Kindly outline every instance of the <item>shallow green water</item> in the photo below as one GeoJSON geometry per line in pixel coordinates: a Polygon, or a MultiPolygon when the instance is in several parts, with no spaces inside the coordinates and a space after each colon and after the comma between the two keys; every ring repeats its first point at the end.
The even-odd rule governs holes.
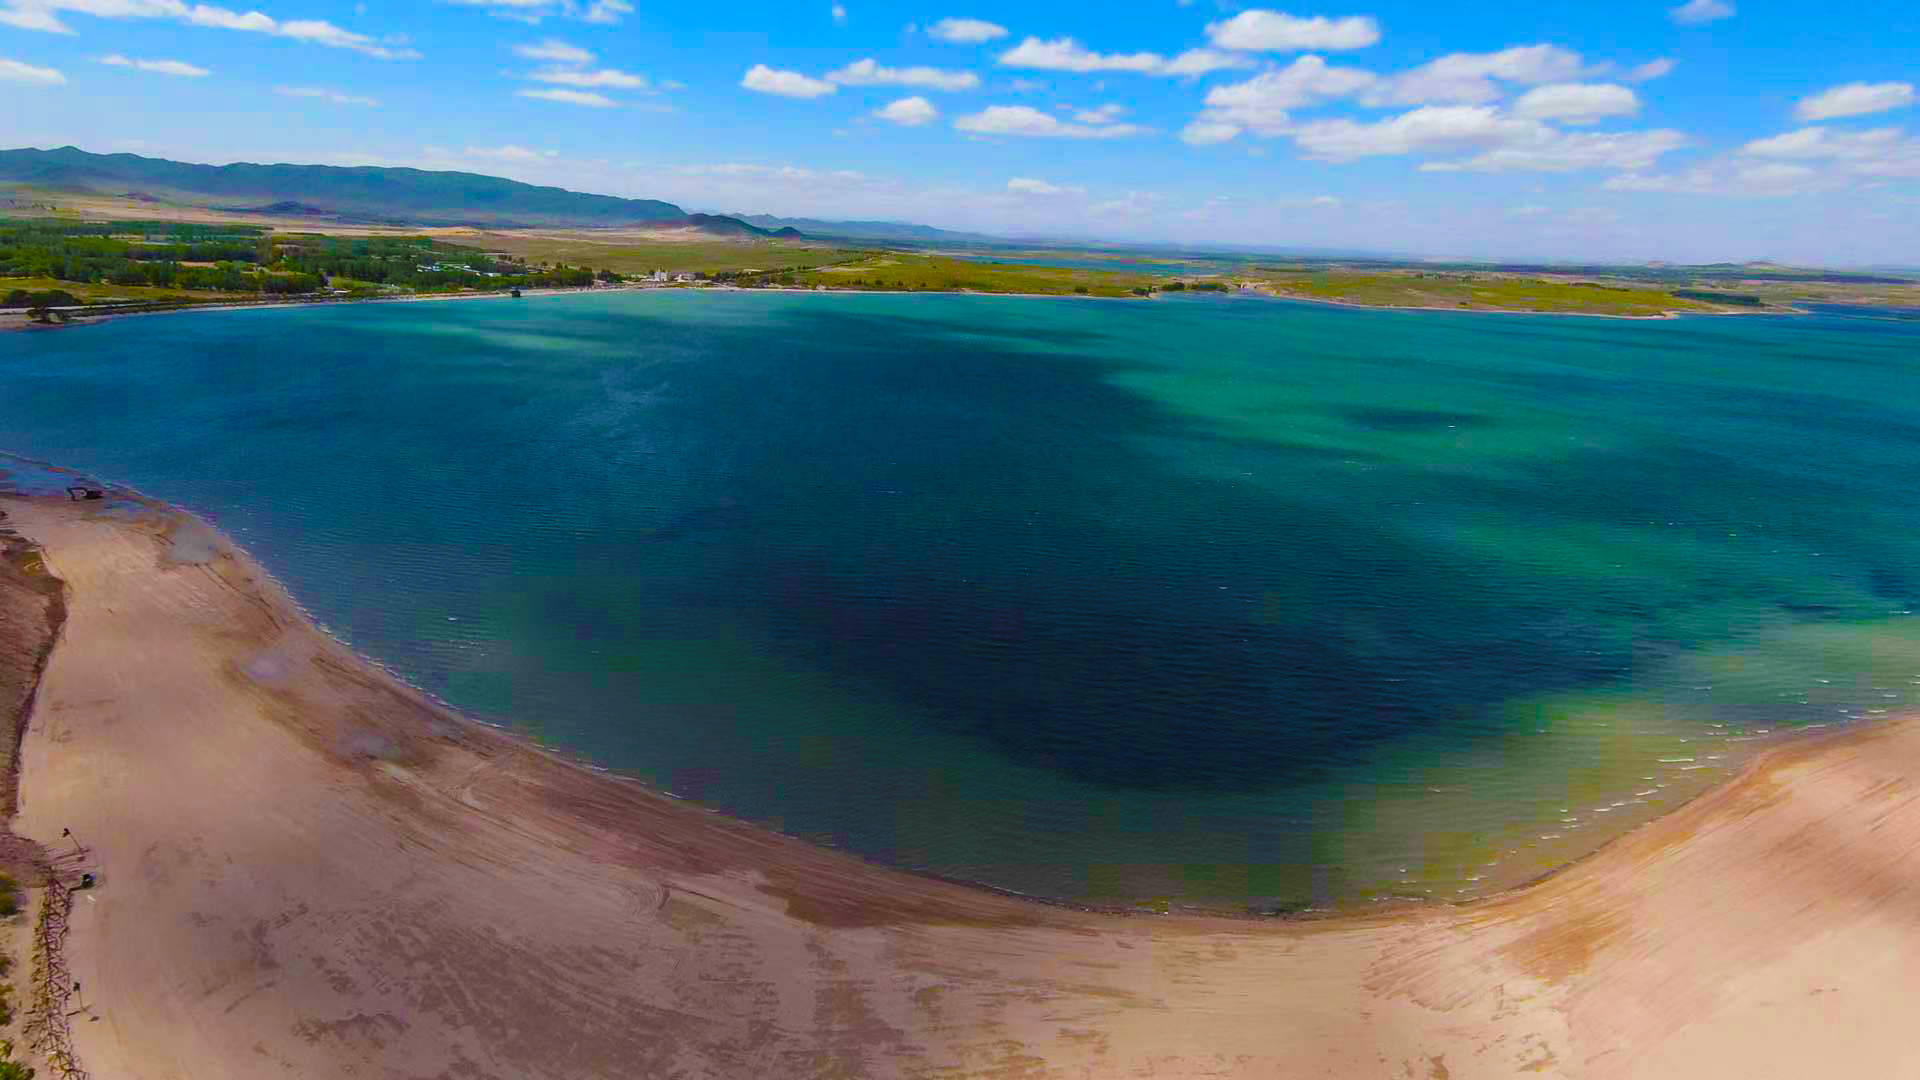
{"type": "Polygon", "coordinates": [[[1721,775],[1754,733],[1898,710],[1920,690],[1919,326],[1866,316],[1622,320],[1363,311],[1243,297],[1116,302],[947,296],[661,293],[168,315],[50,333],[0,335],[0,447],[77,467],[204,512],[253,549],[335,633],[453,703],[724,809],[892,862],[1054,895],[1122,902],[1161,897],[1257,907],[1358,901],[1392,892],[1454,897],[1539,871],[1721,775]]]}

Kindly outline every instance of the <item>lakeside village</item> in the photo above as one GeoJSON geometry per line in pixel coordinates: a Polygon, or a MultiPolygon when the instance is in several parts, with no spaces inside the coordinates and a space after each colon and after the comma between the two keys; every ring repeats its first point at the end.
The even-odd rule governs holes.
{"type": "Polygon", "coordinates": [[[69,317],[195,305],[396,298],[408,296],[547,289],[688,287],[692,286],[799,287],[793,275],[806,267],[722,269],[713,271],[653,269],[629,274],[561,261],[541,261],[418,235],[340,236],[320,233],[278,232],[259,226],[148,221],[85,221],[0,218],[0,309],[40,323],[58,323],[69,317]]]}

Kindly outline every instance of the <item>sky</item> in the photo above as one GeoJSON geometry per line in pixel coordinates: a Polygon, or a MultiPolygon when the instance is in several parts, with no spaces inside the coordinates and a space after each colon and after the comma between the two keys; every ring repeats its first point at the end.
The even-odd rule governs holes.
{"type": "Polygon", "coordinates": [[[1834,266],[1920,265],[1920,7],[1909,0],[1865,0],[1823,9],[1755,0],[1636,0],[1455,5],[1357,0],[1350,6],[1265,8],[1208,0],[1132,0],[1116,4],[844,0],[662,4],[640,0],[265,0],[261,9],[177,0],[0,0],[0,147],[63,145],[217,164],[235,161],[397,165],[479,172],[580,190],[671,200],[691,211],[907,221],[995,234],[1213,246],[1370,251],[1439,257],[1698,262],[1765,259],[1834,266]]]}

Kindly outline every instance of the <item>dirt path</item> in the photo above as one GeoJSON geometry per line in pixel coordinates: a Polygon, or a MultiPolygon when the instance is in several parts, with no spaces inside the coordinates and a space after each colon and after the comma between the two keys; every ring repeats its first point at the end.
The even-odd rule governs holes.
{"type": "Polygon", "coordinates": [[[75,1024],[79,1056],[94,1076],[167,1078],[872,1077],[1768,1077],[1920,1075],[1920,1045],[1907,1032],[1920,974],[1920,725],[1888,724],[1768,753],[1737,780],[1540,885],[1490,902],[1363,920],[1292,923],[1084,914],[882,870],[567,765],[438,710],[317,634],[241,555],[172,545],[170,514],[109,515],[56,502],[0,501],[70,587],[66,629],[45,673],[24,750],[20,831],[46,842],[72,828],[103,882],[74,907],[68,960],[99,1020],[75,1024]]]}

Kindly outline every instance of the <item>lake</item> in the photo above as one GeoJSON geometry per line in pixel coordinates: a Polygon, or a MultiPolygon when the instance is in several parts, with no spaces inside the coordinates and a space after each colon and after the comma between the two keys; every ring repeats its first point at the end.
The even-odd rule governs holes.
{"type": "Polygon", "coordinates": [[[0,336],[0,448],[69,466],[199,511],[247,546],[333,633],[460,708],[717,808],[888,863],[1100,904],[1175,901],[1264,910],[1477,894],[1549,869],[1723,777],[1760,736],[1885,715],[1920,696],[1920,324],[1865,312],[1659,320],[1369,311],[1242,296],[1144,300],[666,291],[203,312],[0,336]]]}

